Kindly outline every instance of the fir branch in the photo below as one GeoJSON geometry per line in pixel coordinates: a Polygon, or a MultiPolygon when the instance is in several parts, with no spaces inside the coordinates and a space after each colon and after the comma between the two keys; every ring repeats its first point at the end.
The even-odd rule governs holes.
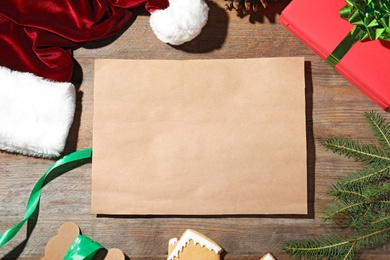
{"type": "Polygon", "coordinates": [[[386,123],[384,118],[374,112],[367,112],[365,116],[375,136],[378,140],[380,147],[365,144],[345,138],[331,137],[323,140],[322,144],[328,149],[339,154],[365,163],[366,167],[349,174],[340,181],[330,186],[329,193],[335,200],[324,212],[323,220],[328,221],[332,220],[343,225],[356,233],[344,237],[336,236],[330,236],[300,241],[291,241],[284,244],[283,250],[295,257],[314,259],[353,259],[355,253],[360,250],[387,242],[390,238],[390,156],[390,125],[386,123]]]}
{"type": "Polygon", "coordinates": [[[347,203],[351,203],[360,202],[363,200],[377,200],[389,198],[390,192],[390,184],[378,185],[371,185],[367,184],[365,187],[359,186],[352,186],[346,185],[342,182],[338,182],[330,186],[328,193],[336,199],[347,203]]]}
{"type": "Polygon", "coordinates": [[[384,227],[390,227],[390,214],[388,213],[380,213],[368,211],[366,215],[363,217],[361,217],[350,219],[354,222],[349,223],[349,226],[353,228],[357,229],[364,228],[362,229],[370,228],[370,226],[382,225],[384,227]]]}
{"type": "Polygon", "coordinates": [[[357,234],[352,240],[352,241],[356,241],[356,248],[357,250],[366,248],[374,246],[374,245],[383,244],[389,240],[390,236],[390,226],[376,225],[376,228],[372,229],[372,225],[370,229],[363,229],[357,233],[357,234]]]}
{"type": "Polygon", "coordinates": [[[343,260],[352,259],[353,259],[354,255],[354,250],[356,243],[357,242],[353,242],[351,245],[350,249],[347,253],[343,258],[343,260]]]}
{"type": "Polygon", "coordinates": [[[358,215],[353,215],[348,218],[346,218],[342,224],[346,227],[356,230],[368,228],[370,226],[378,224],[382,224],[384,223],[388,225],[386,226],[390,226],[390,214],[385,212],[378,212],[374,211],[369,207],[367,207],[366,211],[358,215]]]}
{"type": "Polygon", "coordinates": [[[342,182],[338,182],[330,186],[328,193],[330,195],[341,201],[346,202],[356,202],[364,200],[367,200],[368,198],[364,193],[363,195],[362,187],[358,186],[352,186],[346,185],[342,182]]]}
{"type": "Polygon", "coordinates": [[[351,246],[349,240],[342,237],[336,236],[328,236],[315,239],[310,239],[302,241],[292,242],[288,242],[283,245],[282,249],[287,253],[294,257],[300,258],[304,257],[305,258],[315,259],[332,258],[337,259],[341,255],[346,255],[350,250],[351,246]]]}
{"type": "Polygon", "coordinates": [[[352,215],[357,212],[364,212],[370,202],[364,201],[362,202],[358,202],[353,204],[345,203],[332,203],[330,207],[324,211],[323,221],[324,220],[325,221],[334,220],[339,217],[343,215],[352,215]]]}
{"type": "Polygon", "coordinates": [[[355,160],[364,162],[367,164],[381,164],[388,165],[390,162],[390,158],[380,149],[375,146],[363,144],[359,142],[355,142],[349,139],[333,137],[330,137],[323,140],[322,143],[326,148],[332,150],[332,151],[345,156],[349,158],[354,158],[355,160]]]}
{"type": "Polygon", "coordinates": [[[369,198],[383,199],[387,199],[387,201],[390,197],[390,184],[385,184],[381,185],[372,185],[366,188],[365,192],[369,198]]]}
{"type": "Polygon", "coordinates": [[[372,220],[370,224],[373,225],[386,223],[383,225],[390,226],[390,215],[388,215],[374,220],[372,220]]]}
{"type": "Polygon", "coordinates": [[[348,218],[354,218],[358,220],[365,217],[368,211],[375,212],[390,212],[390,200],[383,200],[367,200],[360,202],[358,202],[351,204],[343,202],[332,203],[330,207],[324,211],[324,215],[322,218],[325,222],[331,220],[337,220],[337,218],[342,218],[343,223],[347,223],[348,218]]]}
{"type": "Polygon", "coordinates": [[[361,169],[357,170],[357,171],[350,174],[343,178],[341,182],[341,185],[345,187],[353,187],[356,189],[366,187],[368,184],[373,183],[377,183],[390,176],[390,163],[387,165],[383,165],[377,166],[373,165],[372,167],[368,167],[361,169]]]}
{"type": "Polygon", "coordinates": [[[373,215],[379,214],[384,212],[385,214],[390,212],[390,184],[378,185],[369,185],[362,189],[356,190],[344,186],[340,183],[333,184],[330,189],[329,194],[335,197],[336,201],[331,203],[329,207],[325,209],[322,219],[325,221],[333,220],[348,227],[355,228],[370,222],[367,215],[369,213],[373,215]]]}
{"type": "Polygon", "coordinates": [[[330,259],[353,259],[354,251],[382,243],[386,242],[386,240],[390,238],[390,226],[384,227],[382,225],[378,225],[373,229],[365,230],[361,231],[351,238],[334,236],[327,237],[323,237],[319,239],[311,239],[303,241],[293,242],[288,242],[283,245],[282,249],[287,253],[294,257],[300,258],[319,259],[327,258],[330,259]]]}
{"type": "Polygon", "coordinates": [[[385,151],[390,152],[390,126],[381,115],[373,111],[371,111],[365,113],[365,117],[371,127],[372,130],[374,134],[377,138],[381,146],[385,151]]]}

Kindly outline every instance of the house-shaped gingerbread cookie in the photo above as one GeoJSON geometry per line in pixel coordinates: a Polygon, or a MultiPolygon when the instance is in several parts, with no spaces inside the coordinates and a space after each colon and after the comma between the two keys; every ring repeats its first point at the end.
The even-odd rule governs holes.
{"type": "Polygon", "coordinates": [[[170,239],[168,249],[168,256],[167,260],[200,260],[198,259],[207,260],[220,260],[220,254],[223,250],[218,244],[202,234],[188,228],[183,234],[180,239],[174,238],[170,239]]]}
{"type": "Polygon", "coordinates": [[[260,260],[276,260],[271,253],[267,253],[267,254],[263,256],[260,260]]]}

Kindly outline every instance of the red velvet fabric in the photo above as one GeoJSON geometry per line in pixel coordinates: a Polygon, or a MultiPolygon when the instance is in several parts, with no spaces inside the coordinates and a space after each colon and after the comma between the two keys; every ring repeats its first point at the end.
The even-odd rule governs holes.
{"type": "Polygon", "coordinates": [[[143,5],[151,12],[157,9],[163,9],[168,6],[168,0],[46,0],[5,0],[0,3],[0,65],[17,71],[30,72],[42,77],[58,81],[70,81],[73,69],[72,52],[73,48],[82,46],[82,44],[107,37],[117,33],[130,19],[132,15],[132,9],[143,5]]]}

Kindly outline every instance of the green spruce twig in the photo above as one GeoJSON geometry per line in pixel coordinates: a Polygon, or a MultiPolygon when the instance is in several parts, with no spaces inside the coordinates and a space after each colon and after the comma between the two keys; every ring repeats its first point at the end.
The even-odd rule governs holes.
{"type": "Polygon", "coordinates": [[[324,139],[322,143],[327,149],[344,156],[362,162],[365,167],[349,174],[340,181],[330,186],[328,194],[335,199],[325,211],[322,220],[327,221],[335,221],[351,231],[349,236],[339,236],[335,235],[300,241],[288,241],[283,246],[283,250],[294,257],[310,259],[353,259],[357,252],[369,247],[373,247],[388,242],[390,237],[390,126],[383,117],[375,112],[366,112],[365,117],[380,146],[370,145],[344,138],[332,137],[324,139]]]}
{"type": "Polygon", "coordinates": [[[316,239],[311,239],[302,241],[288,242],[283,246],[284,251],[290,254],[294,257],[313,259],[354,259],[355,251],[386,242],[390,237],[390,226],[385,227],[384,223],[375,225],[375,227],[371,226],[370,231],[364,230],[350,237],[333,236],[323,237],[316,239]]]}

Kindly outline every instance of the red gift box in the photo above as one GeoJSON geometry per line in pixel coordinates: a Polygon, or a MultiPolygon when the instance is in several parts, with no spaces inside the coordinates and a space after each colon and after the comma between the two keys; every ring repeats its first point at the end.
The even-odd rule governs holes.
{"type": "MultiPolygon", "coordinates": [[[[283,11],[280,17],[279,22],[283,25],[314,51],[323,59],[327,59],[328,57],[353,28],[353,25],[340,17],[340,9],[346,5],[346,0],[329,0],[325,1],[317,0],[293,0],[283,11]]],[[[367,40],[369,41],[358,42],[351,48],[335,67],[336,70],[350,81],[354,85],[386,111],[390,106],[390,42],[379,40],[367,40]]]]}

